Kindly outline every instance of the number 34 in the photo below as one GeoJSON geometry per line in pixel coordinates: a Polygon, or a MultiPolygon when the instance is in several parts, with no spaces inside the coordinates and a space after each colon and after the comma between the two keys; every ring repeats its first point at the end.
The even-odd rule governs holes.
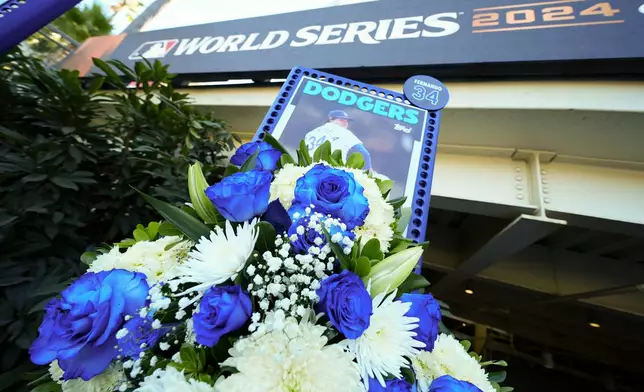
{"type": "Polygon", "coordinates": [[[414,86],[415,93],[411,96],[417,100],[425,100],[429,101],[434,105],[438,105],[439,95],[439,90],[432,89],[428,92],[426,88],[422,86],[414,86]]]}

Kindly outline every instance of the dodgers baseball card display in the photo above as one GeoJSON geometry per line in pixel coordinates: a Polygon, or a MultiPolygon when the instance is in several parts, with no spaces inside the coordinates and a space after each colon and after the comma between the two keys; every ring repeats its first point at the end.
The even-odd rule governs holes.
{"type": "Polygon", "coordinates": [[[302,139],[311,154],[324,142],[329,141],[333,150],[341,150],[344,161],[353,153],[361,154],[365,163],[364,169],[369,171],[376,178],[393,180],[395,185],[390,194],[390,199],[407,196],[405,206],[411,215],[407,236],[415,240],[424,241],[435,155],[435,145],[438,134],[440,109],[445,106],[449,97],[447,90],[440,82],[427,76],[414,76],[405,83],[405,95],[363,83],[311,69],[296,67],[290,73],[273,106],[269,111],[256,135],[256,139],[261,139],[268,131],[294,156],[302,139]]]}

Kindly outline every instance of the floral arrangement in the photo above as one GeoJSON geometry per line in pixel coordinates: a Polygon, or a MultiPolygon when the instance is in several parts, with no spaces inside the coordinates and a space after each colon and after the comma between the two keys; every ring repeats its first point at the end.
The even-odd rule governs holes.
{"type": "Polygon", "coordinates": [[[302,142],[296,160],[269,134],[263,140],[242,145],[236,152],[222,182],[209,186],[198,162],[189,169],[189,202],[181,209],[141,193],[165,220],[137,226],[131,239],[83,256],[89,270],[46,305],[44,319],[29,353],[34,364],[49,365],[48,378],[37,382],[62,391],[180,391],[209,392],[418,391],[422,392],[473,391],[493,392],[503,390],[484,366],[479,357],[467,353],[467,346],[441,330],[441,304],[423,290],[430,284],[415,271],[426,244],[417,244],[403,237],[409,215],[403,212],[404,199],[386,200],[394,182],[376,179],[362,169],[364,162],[359,154],[353,154],[343,163],[340,150],[332,152],[328,142],[319,147],[312,158],[302,142]]]}

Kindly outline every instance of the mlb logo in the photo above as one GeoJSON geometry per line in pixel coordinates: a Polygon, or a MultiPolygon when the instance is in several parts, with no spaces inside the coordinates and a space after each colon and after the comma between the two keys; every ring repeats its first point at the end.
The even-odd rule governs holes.
{"type": "Polygon", "coordinates": [[[157,59],[165,57],[176,45],[180,41],[177,39],[171,39],[167,40],[152,41],[146,42],[139,46],[127,59],[133,60],[148,59],[157,59]]]}

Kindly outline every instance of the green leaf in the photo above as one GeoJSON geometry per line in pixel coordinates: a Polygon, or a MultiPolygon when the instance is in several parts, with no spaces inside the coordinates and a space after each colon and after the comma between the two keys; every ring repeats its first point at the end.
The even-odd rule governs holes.
{"type": "Polygon", "coordinates": [[[80,151],[76,146],[72,145],[70,145],[68,150],[70,155],[74,161],[78,163],[82,160],[82,156],[80,151]]]}
{"type": "Polygon", "coordinates": [[[79,189],[77,185],[75,183],[68,179],[59,177],[53,177],[49,180],[53,183],[62,188],[65,188],[74,190],[78,191],[79,189]]]}
{"type": "Polygon", "coordinates": [[[150,222],[146,230],[149,237],[152,240],[156,239],[157,236],[159,232],[160,222],[150,222]]]}
{"type": "Polygon", "coordinates": [[[352,153],[348,158],[346,164],[347,167],[357,169],[361,169],[365,166],[364,158],[362,154],[355,152],[357,153],[352,153]]]}
{"type": "Polygon", "coordinates": [[[0,135],[1,135],[7,138],[15,140],[22,143],[30,143],[30,140],[19,133],[17,132],[2,126],[0,126],[0,135]]]}
{"type": "Polygon", "coordinates": [[[173,225],[170,223],[165,221],[160,223],[159,230],[159,235],[164,236],[181,236],[183,233],[173,225]]]}
{"type": "Polygon", "coordinates": [[[502,386],[504,387],[501,387],[499,392],[510,392],[514,391],[514,388],[512,387],[506,386],[502,386]]]}
{"type": "Polygon", "coordinates": [[[501,383],[505,381],[506,377],[506,372],[504,371],[500,371],[496,372],[492,372],[488,373],[488,380],[492,382],[501,383]]]}
{"type": "Polygon", "coordinates": [[[361,237],[358,237],[354,242],[354,246],[352,246],[350,258],[353,260],[356,260],[359,256],[360,247],[361,241],[361,237]]]}
{"type": "Polygon", "coordinates": [[[411,207],[404,207],[406,208],[401,208],[401,217],[398,219],[397,224],[397,228],[403,232],[406,228],[410,220],[411,216],[411,207]]]}
{"type": "Polygon", "coordinates": [[[480,364],[482,367],[494,365],[494,366],[498,366],[507,367],[508,365],[506,361],[504,360],[501,360],[497,361],[488,361],[480,363],[480,364]]]}
{"type": "Polygon", "coordinates": [[[330,141],[326,141],[320,145],[314,152],[313,159],[314,162],[318,162],[323,161],[328,162],[329,158],[331,155],[331,145],[330,141]]]}
{"type": "Polygon", "coordinates": [[[398,293],[407,293],[412,292],[416,290],[422,289],[430,286],[430,282],[425,278],[421,275],[412,272],[406,279],[398,288],[398,293]]]}
{"type": "Polygon", "coordinates": [[[22,183],[39,182],[45,180],[47,177],[47,175],[45,174],[30,174],[22,178],[22,183]]]}
{"type": "Polygon", "coordinates": [[[358,276],[362,277],[366,276],[370,273],[371,269],[371,262],[368,257],[362,256],[355,261],[355,271],[354,271],[358,276]]]}
{"type": "Polygon", "coordinates": [[[209,224],[217,224],[223,220],[221,216],[211,201],[206,195],[205,192],[209,185],[206,180],[199,162],[197,162],[190,166],[188,172],[188,188],[191,201],[194,209],[200,218],[209,224]]]}
{"type": "Polygon", "coordinates": [[[119,75],[104,61],[98,58],[92,58],[93,62],[95,66],[105,73],[109,82],[115,84],[116,86],[124,88],[125,84],[121,79],[119,75]]]}
{"type": "Polygon", "coordinates": [[[331,158],[339,165],[337,166],[345,166],[344,162],[343,161],[343,155],[341,150],[336,150],[331,154],[331,158]]]}
{"type": "Polygon", "coordinates": [[[125,248],[130,247],[136,244],[137,241],[134,239],[128,238],[116,243],[115,244],[115,245],[121,248],[125,248]]]}
{"type": "Polygon", "coordinates": [[[53,213],[52,218],[52,222],[56,224],[57,224],[62,221],[63,217],[64,219],[64,214],[58,211],[57,211],[53,213]]]}
{"type": "MultiPolygon", "coordinates": [[[[345,270],[347,269],[352,270],[352,260],[343,252],[343,248],[339,245],[331,241],[331,237],[329,233],[326,228],[322,224],[322,229],[327,239],[327,241],[331,249],[338,260],[342,269],[345,270]]],[[[358,246],[357,243],[353,246],[358,246]]]]}
{"type": "Polygon", "coordinates": [[[32,277],[8,276],[10,277],[0,277],[0,287],[7,287],[26,282],[33,281],[34,278],[32,277]]]}
{"type": "Polygon", "coordinates": [[[224,173],[224,177],[227,177],[233,174],[238,173],[240,169],[236,166],[232,165],[228,165],[224,173]]]}
{"type": "Polygon", "coordinates": [[[138,228],[134,230],[133,234],[134,238],[137,242],[144,241],[148,241],[151,239],[150,238],[147,232],[143,229],[138,228]]]}
{"type": "Polygon", "coordinates": [[[273,226],[269,222],[262,221],[257,224],[255,228],[259,231],[258,234],[258,238],[256,243],[255,248],[260,254],[267,251],[271,251],[275,249],[276,232],[273,226]]]}
{"type": "Polygon", "coordinates": [[[240,172],[247,172],[254,169],[256,165],[256,160],[259,153],[259,149],[257,149],[244,163],[240,168],[240,172]]]}
{"type": "Polygon", "coordinates": [[[62,391],[62,386],[54,381],[51,381],[46,383],[38,385],[38,386],[31,390],[31,392],[58,392],[62,391]]]}
{"type": "Polygon", "coordinates": [[[407,198],[408,197],[405,196],[391,200],[388,201],[389,204],[395,209],[397,209],[403,206],[407,198]]]}
{"type": "Polygon", "coordinates": [[[390,180],[378,180],[376,181],[379,187],[380,191],[384,198],[388,197],[387,196],[393,188],[394,186],[394,181],[390,180]]]}
{"type": "Polygon", "coordinates": [[[460,340],[460,344],[464,347],[465,351],[469,351],[469,350],[471,346],[471,342],[466,340],[462,340],[461,342],[460,340]]]}
{"type": "Polygon", "coordinates": [[[372,238],[365,244],[360,253],[361,256],[365,256],[369,259],[374,260],[384,260],[384,255],[380,248],[380,243],[378,239],[372,238]]]}
{"type": "Polygon", "coordinates": [[[391,242],[390,246],[392,246],[392,247],[389,252],[390,253],[392,254],[397,253],[408,248],[412,243],[411,241],[403,239],[395,239],[395,240],[391,242]]]}
{"type": "Polygon", "coordinates": [[[298,165],[301,166],[307,166],[311,164],[312,160],[310,155],[308,151],[308,148],[303,139],[300,142],[299,149],[297,150],[298,160],[298,165]]]}
{"type": "Polygon", "coordinates": [[[280,158],[279,164],[280,162],[280,167],[283,167],[287,165],[287,164],[291,164],[295,165],[295,163],[293,159],[290,155],[283,154],[280,158]]]}
{"type": "Polygon", "coordinates": [[[183,367],[187,373],[197,373],[201,371],[205,365],[205,361],[201,361],[201,356],[194,347],[188,344],[183,344],[180,349],[180,356],[182,363],[183,367]]]}
{"type": "Polygon", "coordinates": [[[171,223],[189,238],[195,242],[198,242],[201,238],[209,235],[210,229],[204,224],[194,217],[178,208],[172,205],[157,199],[133,188],[142,196],[144,200],[157,210],[167,221],[171,223]]]}
{"type": "Polygon", "coordinates": [[[401,367],[401,372],[403,376],[408,383],[412,385],[415,385],[416,381],[414,372],[409,368],[407,367],[401,367]]]}
{"type": "Polygon", "coordinates": [[[4,216],[0,216],[0,227],[5,226],[19,218],[16,216],[2,215],[4,216]]]}
{"type": "Polygon", "coordinates": [[[88,93],[93,94],[97,92],[102,87],[105,80],[105,77],[101,76],[94,76],[87,86],[87,89],[88,93]]]}
{"type": "Polygon", "coordinates": [[[264,141],[269,144],[273,147],[283,153],[282,157],[286,157],[286,159],[290,159],[290,162],[294,162],[293,158],[289,153],[287,149],[276,139],[269,133],[265,133],[263,140],[264,141]]]}
{"type": "Polygon", "coordinates": [[[89,266],[91,266],[91,265],[97,257],[97,255],[95,252],[91,252],[87,251],[89,252],[85,252],[81,255],[80,260],[85,264],[89,266]]]}

